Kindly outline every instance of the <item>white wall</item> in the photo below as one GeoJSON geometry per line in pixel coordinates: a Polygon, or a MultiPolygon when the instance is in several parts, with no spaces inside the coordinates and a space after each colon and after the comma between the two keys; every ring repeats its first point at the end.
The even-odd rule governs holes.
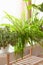
{"type": "MultiPolygon", "coordinates": [[[[10,22],[2,17],[5,15],[3,11],[5,11],[13,15],[18,18],[20,18],[22,10],[24,9],[24,5],[23,0],[0,0],[0,23],[8,23],[10,22]]],[[[32,0],[32,2],[38,4],[42,2],[43,2],[43,0],[32,0]]],[[[43,17],[43,13],[41,11],[39,15],[40,16],[39,19],[42,15],[43,17]]]]}
{"type": "Polygon", "coordinates": [[[7,23],[8,21],[8,20],[1,18],[4,16],[4,12],[2,11],[5,11],[13,15],[18,18],[20,18],[22,10],[22,0],[0,0],[0,23],[7,23]]]}

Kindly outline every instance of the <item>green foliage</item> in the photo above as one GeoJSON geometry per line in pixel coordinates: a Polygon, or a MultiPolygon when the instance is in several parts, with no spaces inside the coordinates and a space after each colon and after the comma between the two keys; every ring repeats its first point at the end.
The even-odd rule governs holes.
{"type": "Polygon", "coordinates": [[[41,27],[42,24],[43,26],[42,22],[43,24],[43,18],[39,20],[37,16],[37,14],[32,21],[31,26],[30,30],[31,28],[31,36],[33,40],[38,42],[39,43],[43,38],[43,31],[41,27]]]}
{"type": "MultiPolygon", "coordinates": [[[[6,25],[6,24],[2,24],[2,25],[0,25],[0,26],[4,26],[5,28],[0,28],[0,47],[4,47],[5,48],[7,45],[11,44],[12,46],[14,46],[15,54],[19,54],[20,53],[21,56],[23,57],[23,51],[24,51],[24,48],[26,45],[29,42],[30,45],[33,46],[33,40],[35,45],[35,42],[38,42],[39,43],[40,41],[43,40],[43,18],[41,19],[40,20],[37,18],[37,12],[33,18],[33,19],[31,18],[30,20],[26,20],[24,16],[21,19],[18,19],[13,16],[7,13],[7,12],[4,12],[6,16],[5,16],[12,24],[8,24],[6,25]],[[32,20],[31,19],[32,19],[32,20]]],[[[38,7],[35,5],[33,4],[33,5],[27,6],[28,9],[31,9],[32,8],[32,6],[34,6],[34,7],[38,7]]],[[[27,4],[28,0],[24,0],[27,4]]],[[[42,45],[41,43],[40,45],[42,45]]],[[[29,0],[30,1],[30,0],[29,0]]]]}
{"type": "MultiPolygon", "coordinates": [[[[11,29],[11,31],[13,31],[16,32],[16,36],[14,36],[15,37],[15,40],[17,38],[15,46],[14,45],[15,53],[20,53],[20,55],[22,55],[23,56],[23,51],[24,51],[24,48],[27,42],[28,43],[29,42],[30,45],[33,46],[33,40],[34,42],[40,42],[43,39],[43,32],[40,27],[43,22],[43,19],[40,19],[40,20],[38,19],[36,14],[33,20],[30,20],[31,22],[30,23],[27,20],[24,20],[24,19],[17,19],[17,18],[15,18],[15,17],[9,14],[7,12],[4,13],[6,14],[6,18],[11,21],[12,24],[10,29],[11,29]],[[16,37],[16,36],[18,36],[16,37]]],[[[15,33],[14,33],[15,34],[15,33]]],[[[13,39],[14,39],[14,38],[13,39]]]]}
{"type": "Polygon", "coordinates": [[[37,9],[39,9],[42,13],[43,11],[43,3],[42,3],[38,5],[33,4],[31,5],[37,9]]]}
{"type": "Polygon", "coordinates": [[[9,36],[10,35],[6,34],[10,32],[6,30],[8,29],[6,28],[2,28],[4,29],[0,28],[0,47],[3,46],[1,47],[6,47],[8,44],[9,36]]]}
{"type": "Polygon", "coordinates": [[[24,2],[28,2],[32,0],[23,0],[24,2]]]}
{"type": "Polygon", "coordinates": [[[8,46],[10,43],[12,46],[16,44],[17,40],[17,36],[15,32],[10,30],[10,27],[6,26],[4,28],[0,28],[0,47],[4,47],[4,48],[8,46]]]}
{"type": "Polygon", "coordinates": [[[32,7],[32,5],[28,5],[27,8],[27,10],[30,10],[32,7]]]}
{"type": "MultiPolygon", "coordinates": [[[[37,13],[34,18],[34,16],[32,20],[29,20],[29,23],[28,20],[25,19],[25,18],[18,19],[13,16],[7,13],[7,12],[5,12],[6,17],[12,23],[11,25],[8,24],[6,25],[6,24],[3,24],[1,26],[5,26],[5,28],[2,33],[0,33],[0,41],[1,41],[0,47],[1,45],[6,47],[8,44],[10,44],[14,46],[14,49],[15,49],[15,54],[19,54],[20,53],[20,54],[23,57],[23,51],[24,51],[24,48],[26,45],[29,42],[30,45],[33,46],[33,40],[35,45],[35,42],[38,42],[39,43],[43,39],[43,30],[42,30],[43,29],[41,26],[43,26],[42,23],[43,23],[43,18],[39,20],[37,17],[37,13]],[[4,40],[6,41],[4,42],[4,40]],[[1,39],[3,39],[1,40],[1,39]],[[3,35],[2,35],[3,34],[3,35]],[[2,36],[1,35],[2,35],[2,36]],[[3,42],[2,42],[3,41],[3,42]],[[3,45],[2,45],[3,44],[3,45]],[[7,44],[7,45],[6,44],[7,44]]],[[[42,45],[42,44],[39,44],[42,45]]],[[[1,31],[1,30],[0,30],[1,31]]]]}
{"type": "MultiPolygon", "coordinates": [[[[30,45],[34,39],[34,41],[37,41],[43,48],[43,42],[40,40],[43,40],[43,17],[39,20],[36,15],[38,14],[35,14],[35,15],[31,17],[35,19],[30,20],[32,21],[28,23],[32,24],[30,26],[29,24],[30,31],[29,32],[29,36],[31,40],[29,40],[30,45]]],[[[42,12],[43,12],[43,1],[42,3],[38,5],[34,4],[27,5],[28,0],[25,0],[26,5],[27,9],[28,10],[32,9],[33,6],[33,9],[36,9],[35,13],[37,10],[37,9],[42,12]]],[[[30,1],[31,0],[29,0],[29,1],[30,1]]],[[[33,10],[33,12],[34,12],[34,11],[33,10]]],[[[32,45],[33,45],[33,44],[32,43],[32,45]]]]}
{"type": "MultiPolygon", "coordinates": [[[[42,13],[43,11],[43,1],[42,3],[38,5],[34,4],[31,3],[30,5],[26,5],[27,9],[28,10],[29,10],[33,7],[41,11],[42,13]]],[[[25,3],[32,1],[30,0],[22,0],[26,2],[25,3]]]]}
{"type": "Polygon", "coordinates": [[[19,52],[23,53],[23,52],[25,45],[28,41],[29,37],[28,32],[29,34],[29,24],[26,20],[22,19],[18,19],[13,16],[12,16],[9,14],[5,12],[7,18],[11,21],[12,25],[11,27],[12,31],[16,32],[17,34],[16,35],[18,36],[18,40],[15,46],[15,52],[17,53],[21,53],[19,52]]]}

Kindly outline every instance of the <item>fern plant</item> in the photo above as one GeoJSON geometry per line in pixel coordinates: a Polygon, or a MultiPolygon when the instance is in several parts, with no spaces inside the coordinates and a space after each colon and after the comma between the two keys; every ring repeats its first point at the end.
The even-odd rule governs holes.
{"type": "MultiPolygon", "coordinates": [[[[14,47],[15,51],[15,53],[19,53],[23,56],[24,46],[25,48],[26,43],[30,42],[29,43],[32,47],[33,45],[33,41],[36,42],[40,43],[39,42],[43,39],[43,31],[41,29],[41,27],[40,27],[43,22],[43,20],[41,19],[39,20],[36,15],[33,20],[28,20],[32,22],[28,22],[26,19],[25,21],[23,17],[23,19],[18,19],[11,15],[6,12],[5,11],[6,17],[7,19],[11,21],[12,24],[10,28],[12,32],[13,31],[17,33],[16,35],[19,37],[17,37],[17,41],[14,47]],[[21,53],[22,53],[23,54],[21,54],[21,53]]],[[[15,37],[16,37],[16,36],[15,35],[15,37]]],[[[35,44],[35,43],[34,42],[34,44],[35,44]]]]}
{"type": "MultiPolygon", "coordinates": [[[[11,15],[5,12],[6,16],[11,22],[12,23],[11,30],[17,33],[16,35],[18,36],[18,39],[16,44],[14,48],[15,48],[15,52],[18,53],[16,52],[21,53],[19,52],[23,53],[24,48],[26,43],[28,43],[29,37],[29,24],[26,20],[22,19],[18,19],[11,15]]],[[[21,55],[22,55],[23,54],[21,54],[21,55]]]]}

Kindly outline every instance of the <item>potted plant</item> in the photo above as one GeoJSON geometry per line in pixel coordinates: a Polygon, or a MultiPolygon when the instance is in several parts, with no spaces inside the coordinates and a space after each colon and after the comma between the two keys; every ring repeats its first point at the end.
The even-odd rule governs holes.
{"type": "MultiPolygon", "coordinates": [[[[9,34],[12,37],[10,38],[11,40],[10,41],[12,41],[13,38],[13,41],[14,41],[14,39],[17,41],[15,42],[16,44],[15,44],[15,53],[17,51],[18,54],[19,52],[23,53],[23,51],[25,46],[25,44],[29,42],[30,45],[33,46],[33,41],[37,41],[38,42],[40,39],[43,38],[43,32],[39,29],[43,21],[43,19],[42,22],[40,23],[40,20],[39,19],[37,19],[37,14],[36,13],[34,19],[31,20],[27,20],[24,17],[22,19],[18,19],[13,16],[7,13],[7,12],[4,13],[6,14],[6,18],[8,18],[11,21],[12,25],[9,26],[11,35],[9,34]],[[17,35],[17,37],[16,36],[17,35]],[[16,38],[18,38],[16,39],[16,38]],[[16,34],[15,34],[16,33],[16,34]],[[13,35],[14,34],[14,35],[13,35]],[[12,36],[11,35],[12,35],[12,36]],[[15,35],[15,36],[14,36],[15,35]],[[14,37],[13,37],[14,36],[14,37]]],[[[36,7],[35,4],[33,4],[31,6],[26,5],[28,9],[31,9],[31,7],[36,7]]],[[[28,0],[24,0],[26,4],[28,2],[28,0]]],[[[5,24],[5,26],[8,26],[5,24]]],[[[12,45],[14,42],[12,42],[12,45]]],[[[22,54],[21,54],[23,56],[22,54]]],[[[41,6],[41,5],[40,5],[41,6]]],[[[38,7],[38,6],[37,6],[38,7]]],[[[11,44],[11,43],[10,43],[11,44]]]]}
{"type": "Polygon", "coordinates": [[[42,21],[37,18],[37,16],[34,17],[34,19],[32,20],[32,22],[29,23],[27,20],[20,19],[20,20],[16,18],[13,16],[5,12],[7,17],[12,22],[13,25],[12,28],[15,32],[17,32],[17,35],[18,35],[18,43],[17,43],[17,47],[15,46],[17,50],[16,51],[18,50],[18,52],[22,50],[23,52],[24,46],[25,46],[25,43],[28,43],[29,42],[29,44],[33,46],[33,43],[31,42],[36,41],[39,42],[39,40],[43,39],[43,31],[41,31],[40,26],[42,24],[43,20],[42,21]],[[19,47],[19,44],[20,44],[20,48],[17,49],[17,47],[19,47]],[[23,44],[23,49],[20,49],[23,44]],[[41,23],[40,22],[41,21],[41,23]],[[17,25],[18,25],[18,26],[17,25]],[[19,50],[18,49],[19,49],[19,50]]]}
{"type": "MultiPolygon", "coordinates": [[[[5,38],[7,40],[7,42],[7,44],[9,44],[13,45],[15,52],[15,54],[20,54],[23,59],[23,52],[25,47],[28,42],[29,42],[30,45],[33,46],[33,41],[35,45],[35,42],[38,42],[38,45],[40,41],[43,40],[43,26],[42,28],[43,24],[42,26],[43,20],[41,18],[40,21],[37,17],[37,14],[34,15],[36,16],[32,18],[34,19],[30,18],[30,20],[27,20],[23,17],[22,19],[18,19],[11,15],[6,12],[5,11],[6,17],[7,19],[11,21],[12,25],[8,26],[6,24],[3,26],[7,27],[5,26],[9,27],[7,29],[7,33],[6,30],[4,35],[7,34],[8,35],[7,39],[6,38],[6,35],[5,38]]],[[[28,2],[28,0],[24,0],[27,2],[28,2]]],[[[5,41],[4,43],[6,43],[5,41]]],[[[32,5],[33,7],[33,4],[32,5]]],[[[4,28],[4,30],[5,30],[5,29],[4,28]]],[[[1,40],[1,39],[0,38],[0,40],[1,40]]],[[[41,44],[40,43],[40,45],[41,45],[41,44]]],[[[4,44],[4,46],[5,46],[5,45],[4,44]]]]}
{"type": "MultiPolygon", "coordinates": [[[[16,44],[17,40],[17,36],[15,32],[13,31],[11,31],[10,27],[6,26],[2,27],[0,29],[0,48],[2,48],[4,54],[5,53],[9,53],[9,49],[8,51],[10,45],[12,45],[12,46],[16,44]]],[[[1,24],[1,26],[2,26],[2,25],[1,24]]]]}

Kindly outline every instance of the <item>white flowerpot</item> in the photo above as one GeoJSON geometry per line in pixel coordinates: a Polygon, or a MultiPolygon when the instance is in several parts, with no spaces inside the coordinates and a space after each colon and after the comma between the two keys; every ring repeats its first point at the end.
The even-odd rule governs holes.
{"type": "Polygon", "coordinates": [[[0,54],[5,54],[14,52],[14,48],[10,45],[8,45],[8,46],[4,48],[2,47],[1,46],[0,54]]]}

